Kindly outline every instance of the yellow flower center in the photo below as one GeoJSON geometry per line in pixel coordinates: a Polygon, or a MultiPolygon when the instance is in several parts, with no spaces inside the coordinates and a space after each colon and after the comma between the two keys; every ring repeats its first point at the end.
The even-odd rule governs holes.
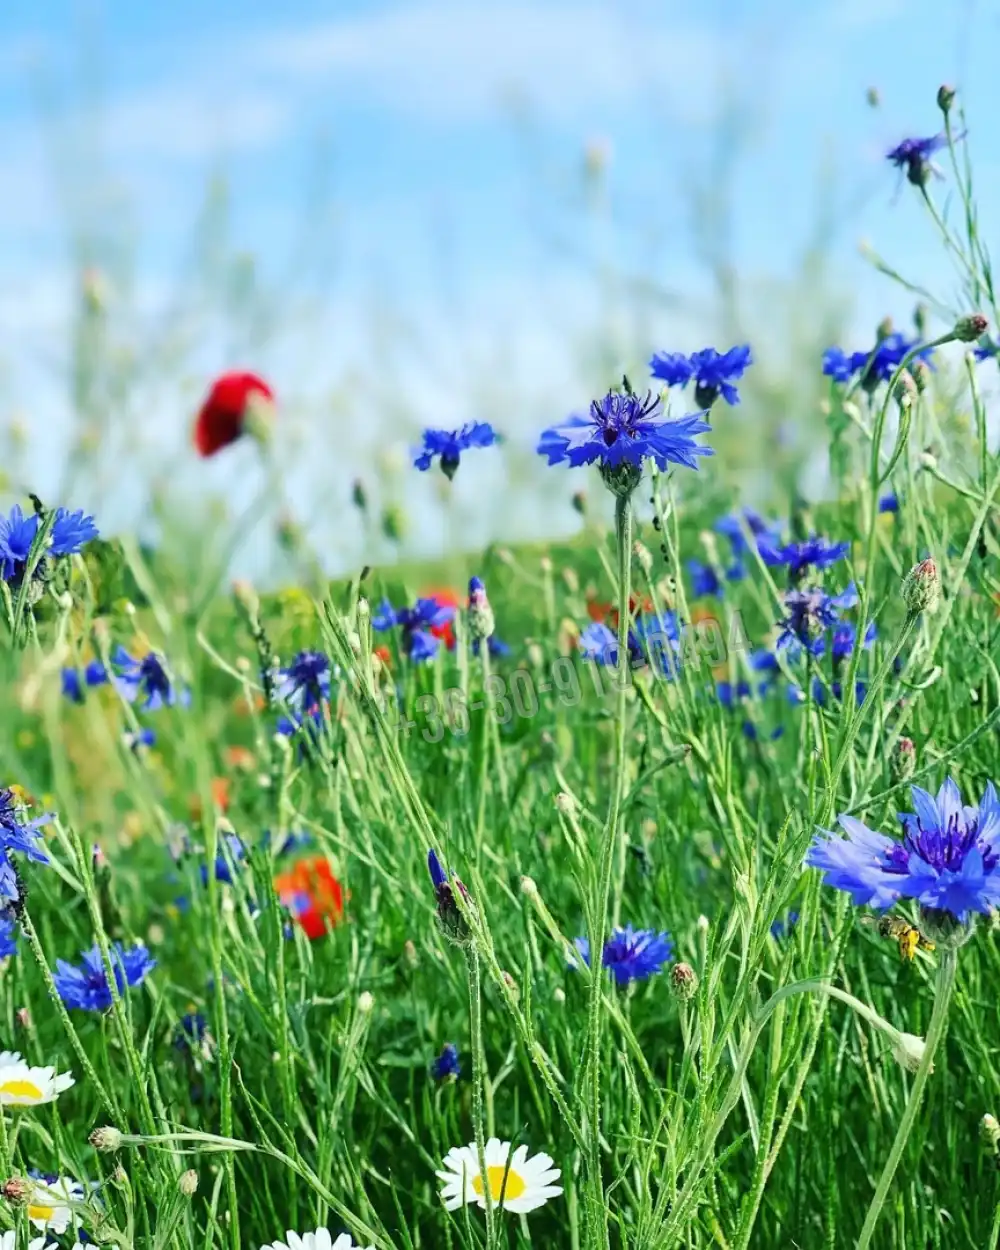
{"type": "Polygon", "coordinates": [[[29,1205],[27,1209],[28,1213],[28,1218],[32,1220],[49,1221],[53,1216],[56,1208],[49,1206],[29,1205]]]}
{"type": "MultiPolygon", "coordinates": [[[[491,1165],[487,1169],[491,1200],[499,1203],[502,1189],[505,1202],[521,1196],[525,1191],[526,1186],[522,1178],[512,1168],[508,1172],[505,1165],[491,1165]],[[503,1185],[506,1174],[506,1186],[503,1185]]],[[[476,1195],[482,1195],[483,1191],[482,1177],[478,1174],[472,1178],[472,1185],[476,1195]]]]}
{"type": "Polygon", "coordinates": [[[24,1079],[12,1079],[0,1085],[0,1096],[6,1096],[12,1099],[28,1101],[40,1101],[43,1096],[42,1091],[31,1081],[24,1079]]]}

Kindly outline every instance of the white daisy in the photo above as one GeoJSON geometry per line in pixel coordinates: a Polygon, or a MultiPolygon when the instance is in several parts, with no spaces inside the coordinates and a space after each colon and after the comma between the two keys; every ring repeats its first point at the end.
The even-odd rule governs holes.
{"type": "MultiPolygon", "coordinates": [[[[0,1237],[0,1250],[17,1250],[16,1239],[16,1230],[5,1230],[0,1237]]],[[[29,1240],[28,1250],[59,1250],[53,1242],[46,1243],[45,1236],[29,1240]]]]}
{"type": "Polygon", "coordinates": [[[18,1052],[0,1051],[0,1106],[32,1106],[54,1101],[56,1097],[75,1083],[72,1074],[56,1074],[55,1067],[32,1067],[26,1063],[18,1052]]]}
{"type": "MultiPolygon", "coordinates": [[[[528,1159],[528,1146],[522,1145],[510,1154],[511,1143],[490,1137],[485,1146],[485,1160],[491,1199],[495,1205],[500,1205],[503,1189],[502,1208],[516,1214],[523,1214],[536,1209],[564,1191],[553,1183],[561,1176],[560,1170],[554,1168],[552,1158],[542,1152],[528,1159]]],[[[453,1210],[465,1203],[475,1202],[485,1210],[485,1201],[476,1145],[472,1143],[466,1147],[450,1149],[444,1160],[444,1170],[435,1174],[445,1183],[440,1194],[448,1210],[453,1210]]]]}
{"type": "Polygon", "coordinates": [[[32,1178],[35,1184],[27,1208],[28,1218],[35,1227],[57,1234],[64,1233],[72,1221],[72,1209],[70,1205],[82,1203],[85,1198],[85,1191],[82,1184],[70,1177],[37,1175],[32,1178]]]}
{"type": "MultiPolygon", "coordinates": [[[[286,1241],[276,1241],[260,1248],[262,1250],[362,1250],[364,1248],[356,1247],[348,1233],[343,1233],[333,1242],[330,1232],[324,1227],[311,1232],[299,1234],[290,1230],[285,1233],[286,1241]]],[[[363,1250],[376,1250],[371,1245],[363,1250]]]]}

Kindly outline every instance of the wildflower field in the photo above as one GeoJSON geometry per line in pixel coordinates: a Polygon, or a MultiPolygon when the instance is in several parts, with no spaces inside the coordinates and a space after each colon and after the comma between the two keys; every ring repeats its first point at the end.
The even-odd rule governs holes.
{"type": "MultiPolygon", "coordinates": [[[[325,1250],[502,1248],[992,1247],[1000,1244],[1000,810],[1000,442],[986,396],[995,379],[1000,317],[954,93],[941,89],[938,134],[894,147],[885,174],[930,215],[955,266],[954,290],[922,294],[919,274],[883,268],[887,293],[913,292],[913,326],[884,326],[811,362],[825,399],[807,418],[827,452],[828,488],[815,499],[776,490],[757,508],[725,484],[720,432],[740,418],[740,393],[755,369],[753,342],[683,354],[642,342],[596,395],[576,394],[536,437],[554,491],[577,498],[579,536],[563,544],[455,552],[445,566],[382,566],[272,590],[226,579],[209,595],[159,549],[109,533],[73,499],[9,498],[0,519],[0,897],[0,1219],[2,1246],[325,1250]]],[[[207,379],[190,456],[227,457],[235,443],[259,444],[263,475],[283,422],[280,391],[255,371],[207,379]]],[[[426,431],[408,470],[450,482],[503,452],[504,429],[473,414],[462,428],[426,431]]]]}

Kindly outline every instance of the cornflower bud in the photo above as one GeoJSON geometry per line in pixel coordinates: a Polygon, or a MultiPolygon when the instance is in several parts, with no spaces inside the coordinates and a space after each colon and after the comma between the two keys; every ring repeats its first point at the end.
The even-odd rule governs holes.
{"type": "Polygon", "coordinates": [[[182,1173],[178,1180],[178,1187],[182,1195],[186,1197],[192,1197],[198,1188],[198,1175],[194,1169],[189,1169],[182,1173]]]}
{"type": "Polygon", "coordinates": [[[121,1148],[122,1136],[119,1130],[111,1126],[102,1126],[94,1129],[88,1139],[90,1145],[100,1152],[114,1152],[121,1148]]]}
{"type": "Polygon", "coordinates": [[[916,763],[916,748],[913,740],[907,737],[901,737],[896,744],[892,758],[891,772],[896,782],[904,781],[914,774],[916,763]]]}
{"type": "Polygon", "coordinates": [[[670,972],[670,981],[673,994],[679,1001],[688,1001],[693,998],[697,991],[698,985],[698,978],[693,968],[687,962],[680,962],[673,965],[670,972]]]}
{"type": "Polygon", "coordinates": [[[459,946],[470,946],[472,935],[466,919],[455,898],[455,889],[459,890],[467,907],[472,907],[471,900],[463,884],[456,877],[453,885],[445,872],[435,852],[432,848],[428,853],[428,869],[436,895],[438,923],[445,936],[459,946]]]}
{"type": "Polygon", "coordinates": [[[366,1015],[370,1014],[374,1006],[375,998],[369,991],[363,991],[359,996],[357,1004],[357,1009],[359,1014],[366,1015]]]}
{"type": "Polygon", "coordinates": [[[368,504],[367,496],[364,484],[360,478],[356,478],[353,483],[352,488],[352,502],[357,509],[362,512],[366,512],[368,504]]]}
{"type": "Polygon", "coordinates": [[[987,330],[989,322],[985,315],[981,313],[973,313],[962,317],[956,322],[953,331],[955,338],[963,342],[973,342],[980,338],[987,330]]]}
{"type": "Polygon", "coordinates": [[[915,565],[904,578],[902,585],[902,596],[908,612],[912,614],[935,611],[940,599],[940,579],[936,564],[932,558],[928,558],[915,565]]]}
{"type": "Polygon", "coordinates": [[[0,1186],[0,1194],[11,1206],[20,1207],[28,1205],[34,1189],[33,1184],[25,1178],[15,1176],[10,1178],[0,1186]]]}
{"type": "Polygon", "coordinates": [[[937,104],[942,113],[947,117],[953,105],[956,95],[955,88],[948,84],[942,84],[939,88],[937,94],[937,104]]]}
{"type": "Polygon", "coordinates": [[[981,1133],[983,1142],[995,1152],[1000,1153],[1000,1123],[991,1113],[985,1113],[981,1121],[981,1133]]]}
{"type": "Polygon", "coordinates": [[[488,599],[484,583],[479,577],[471,577],[469,584],[469,596],[468,619],[470,636],[474,640],[488,639],[495,632],[495,617],[488,599]]]}

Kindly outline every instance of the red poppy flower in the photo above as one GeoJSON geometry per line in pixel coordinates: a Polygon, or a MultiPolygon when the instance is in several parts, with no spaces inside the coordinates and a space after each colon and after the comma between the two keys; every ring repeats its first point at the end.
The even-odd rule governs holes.
{"type": "Polygon", "coordinates": [[[298,861],[289,871],[277,875],[274,879],[274,888],[282,905],[287,908],[310,940],[322,937],[329,929],[343,920],[343,890],[333,873],[328,861],[322,855],[298,861]]]}
{"type": "Polygon", "coordinates": [[[215,380],[198,414],[194,429],[194,444],[200,456],[209,457],[236,440],[242,435],[250,401],[256,397],[272,403],[275,395],[266,382],[253,372],[226,372],[215,380]]]}
{"type": "MultiPolygon", "coordinates": [[[[422,597],[430,599],[440,606],[458,608],[462,602],[456,592],[449,588],[442,588],[425,591],[422,597]]],[[[453,650],[456,645],[453,623],[451,619],[443,624],[431,627],[429,633],[443,641],[448,650],[453,650]]]]}
{"type": "MultiPolygon", "coordinates": [[[[616,630],[618,626],[619,615],[618,609],[609,602],[598,601],[595,596],[588,596],[587,605],[588,614],[593,621],[609,623],[610,627],[616,630]]],[[[629,600],[630,617],[634,619],[639,613],[651,613],[655,610],[652,601],[648,596],[639,596],[631,593],[629,600]]]]}

